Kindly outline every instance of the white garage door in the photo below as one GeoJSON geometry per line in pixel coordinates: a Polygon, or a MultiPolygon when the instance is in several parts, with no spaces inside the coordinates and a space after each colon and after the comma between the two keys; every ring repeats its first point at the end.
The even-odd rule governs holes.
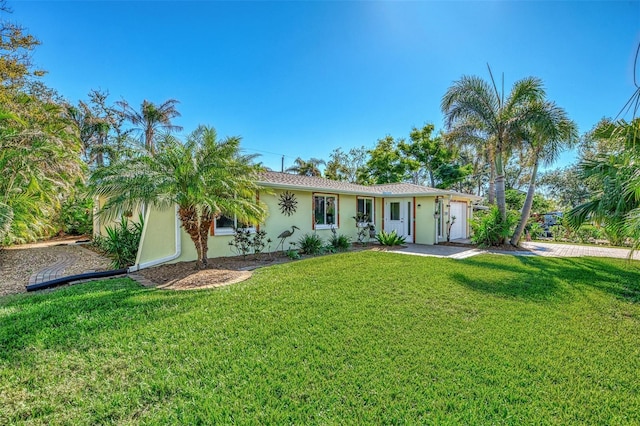
{"type": "Polygon", "coordinates": [[[451,240],[459,239],[463,238],[467,238],[467,203],[461,202],[456,202],[452,201],[450,204],[450,212],[451,218],[456,217],[451,228],[451,234],[450,236],[451,240]]]}

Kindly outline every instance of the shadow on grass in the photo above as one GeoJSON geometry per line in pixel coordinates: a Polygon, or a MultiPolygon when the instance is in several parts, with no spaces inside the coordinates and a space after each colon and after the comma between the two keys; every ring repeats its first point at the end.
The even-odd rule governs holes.
{"type": "Polygon", "coordinates": [[[14,296],[0,302],[0,360],[12,361],[22,356],[25,348],[37,346],[49,349],[80,349],[95,345],[101,335],[132,326],[132,322],[139,323],[143,317],[145,323],[156,321],[175,313],[181,299],[197,297],[195,293],[168,293],[146,289],[127,278],[80,284],[52,292],[14,296]]]}
{"type": "Polygon", "coordinates": [[[617,298],[635,303],[640,302],[640,264],[617,259],[591,258],[553,258],[522,256],[487,257],[482,256],[462,260],[470,268],[462,268],[451,274],[452,279],[461,284],[474,290],[499,296],[535,301],[561,301],[585,287],[596,288],[617,298]]]}

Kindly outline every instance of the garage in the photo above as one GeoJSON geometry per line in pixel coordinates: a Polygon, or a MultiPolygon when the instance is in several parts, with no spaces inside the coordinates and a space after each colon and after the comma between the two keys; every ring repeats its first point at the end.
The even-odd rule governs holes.
{"type": "Polygon", "coordinates": [[[451,228],[450,240],[460,239],[464,239],[467,238],[467,202],[462,202],[450,201],[450,217],[455,219],[451,228]]]}

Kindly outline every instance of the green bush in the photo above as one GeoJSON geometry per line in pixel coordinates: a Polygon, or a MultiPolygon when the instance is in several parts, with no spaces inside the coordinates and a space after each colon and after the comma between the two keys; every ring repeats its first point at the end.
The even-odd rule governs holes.
{"type": "Polygon", "coordinates": [[[405,243],[405,237],[398,236],[395,230],[390,233],[387,233],[383,230],[382,230],[376,234],[376,239],[381,245],[386,246],[392,246],[401,245],[405,243]]]}
{"type": "Polygon", "coordinates": [[[289,259],[293,260],[297,260],[300,259],[300,255],[297,250],[291,249],[290,249],[286,251],[286,255],[289,259]]]}
{"type": "Polygon", "coordinates": [[[62,203],[57,222],[57,228],[66,234],[71,235],[91,235],[93,230],[93,199],[89,197],[82,198],[70,197],[62,203]]]}
{"type": "Polygon", "coordinates": [[[348,250],[351,244],[350,238],[347,236],[342,234],[338,235],[334,234],[330,239],[329,242],[331,246],[332,247],[338,251],[343,251],[348,250]]]}
{"type": "Polygon", "coordinates": [[[602,229],[590,224],[584,224],[575,231],[578,239],[581,243],[585,243],[594,242],[597,240],[604,238],[604,233],[602,229]]]}
{"type": "Polygon", "coordinates": [[[534,239],[538,239],[544,236],[545,232],[543,225],[536,221],[532,221],[529,225],[529,233],[531,238],[534,239]]]}
{"type": "Polygon", "coordinates": [[[471,222],[471,227],[473,231],[472,242],[477,245],[486,247],[498,245],[511,235],[518,221],[518,216],[514,213],[508,210],[506,221],[503,221],[499,210],[496,206],[492,206],[488,211],[478,214],[471,222]]]}
{"type": "Polygon", "coordinates": [[[297,245],[304,254],[313,255],[321,254],[323,251],[324,244],[322,240],[318,235],[314,233],[315,234],[306,234],[301,237],[298,241],[297,245]]]}
{"type": "Polygon", "coordinates": [[[133,222],[129,222],[127,218],[123,216],[120,223],[115,226],[105,228],[107,236],[96,236],[93,243],[108,256],[112,261],[111,265],[115,269],[125,268],[134,264],[136,259],[144,222],[142,215],[139,215],[139,223],[133,222]]]}
{"type": "Polygon", "coordinates": [[[247,228],[234,228],[234,232],[233,239],[228,244],[231,250],[237,254],[246,257],[246,255],[252,252],[256,255],[262,253],[265,248],[271,243],[271,239],[266,239],[266,231],[262,230],[253,232],[253,231],[247,228]]]}

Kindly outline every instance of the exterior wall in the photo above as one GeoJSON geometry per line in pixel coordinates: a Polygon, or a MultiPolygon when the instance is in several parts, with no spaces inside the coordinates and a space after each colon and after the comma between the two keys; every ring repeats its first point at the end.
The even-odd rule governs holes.
{"type": "MultiPolygon", "coordinates": [[[[313,192],[288,190],[296,196],[297,204],[296,211],[290,216],[283,214],[278,203],[280,194],[285,190],[274,190],[271,194],[260,193],[260,200],[266,204],[268,213],[266,221],[259,228],[267,233],[265,239],[272,239],[271,245],[265,248],[265,251],[275,251],[280,241],[278,237],[283,231],[290,230],[293,224],[299,228],[292,236],[286,239],[284,249],[296,248],[289,243],[296,242],[306,233],[313,233],[313,192]]],[[[144,237],[141,259],[143,261],[151,260],[152,256],[163,257],[172,254],[174,249],[174,239],[165,237],[173,230],[173,224],[170,229],[162,227],[168,224],[168,217],[154,215],[150,221],[162,220],[164,224],[154,231],[149,230],[149,235],[144,237]],[[149,238],[151,233],[157,233],[157,237],[153,241],[149,238]],[[159,252],[165,253],[160,256],[159,252]],[[150,242],[146,242],[148,237],[150,242]]],[[[348,236],[352,242],[357,241],[357,232],[356,223],[353,218],[356,214],[357,208],[357,197],[353,195],[338,194],[338,225],[335,232],[348,236]]],[[[210,258],[235,255],[228,244],[234,237],[230,235],[210,235],[208,240],[209,246],[208,254],[210,258]]],[[[187,233],[181,229],[181,240],[182,248],[181,255],[171,263],[195,260],[197,255],[194,245],[187,233]]],[[[374,198],[374,210],[376,230],[380,231],[382,224],[382,205],[381,198],[374,198]]],[[[327,243],[332,234],[331,229],[318,229],[314,231],[327,243]]],[[[331,194],[331,192],[317,192],[317,194],[331,194]]]]}
{"type": "MultiPolygon", "coordinates": [[[[106,234],[106,227],[108,226],[112,227],[120,222],[121,218],[119,217],[108,219],[98,214],[99,210],[104,206],[106,202],[106,198],[102,197],[97,197],[94,199],[93,218],[93,234],[105,236],[106,234]]],[[[137,222],[141,211],[140,209],[134,209],[132,215],[127,219],[137,222]]]]}
{"type": "MultiPolygon", "coordinates": [[[[280,243],[278,236],[284,231],[291,230],[292,225],[298,226],[299,230],[295,230],[294,234],[286,240],[284,249],[293,248],[289,243],[297,242],[302,235],[314,232],[313,192],[289,191],[294,194],[298,202],[296,212],[289,216],[282,213],[278,204],[279,196],[284,190],[276,190],[271,194],[261,195],[261,200],[268,206],[268,217],[260,229],[267,232],[267,237],[272,240],[271,250],[275,250],[276,245],[280,243]]],[[[357,231],[355,222],[353,218],[356,214],[357,205],[356,196],[352,195],[336,194],[338,201],[338,214],[336,232],[350,237],[352,241],[356,240],[357,231]]],[[[331,229],[316,229],[315,231],[326,243],[332,235],[331,229]]],[[[317,192],[317,194],[327,194],[331,196],[331,192],[317,192]]]]}

